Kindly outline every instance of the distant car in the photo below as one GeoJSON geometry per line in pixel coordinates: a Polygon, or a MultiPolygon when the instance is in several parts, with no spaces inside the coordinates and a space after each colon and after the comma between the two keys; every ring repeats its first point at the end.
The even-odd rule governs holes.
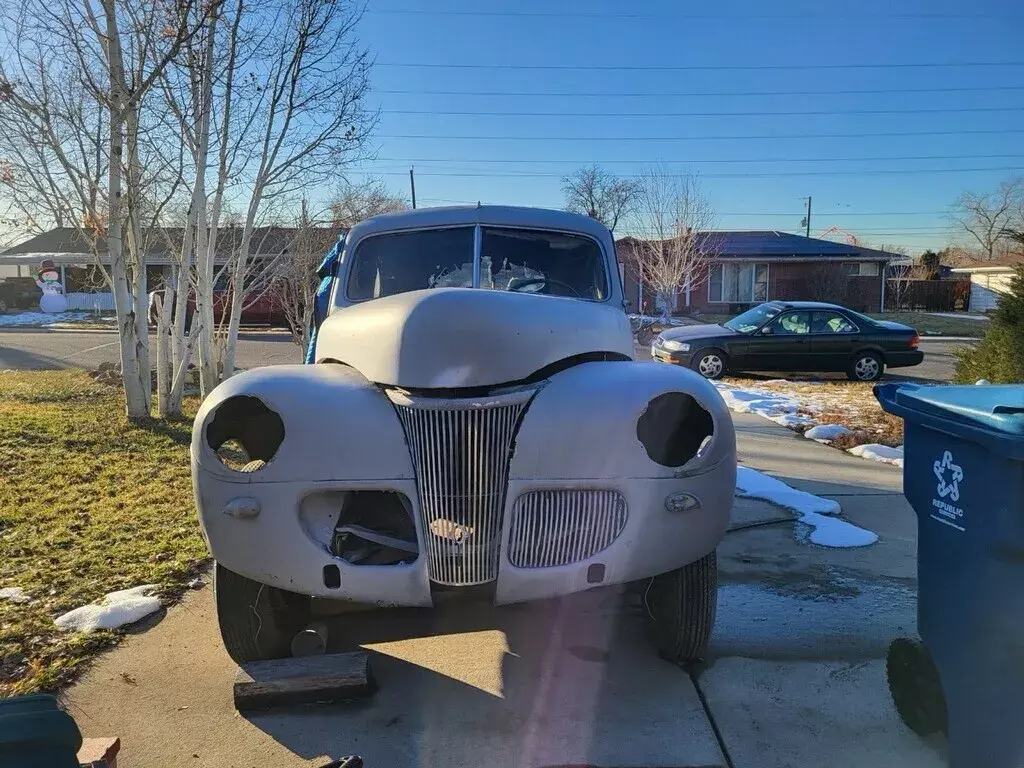
{"type": "Polygon", "coordinates": [[[893,322],[876,320],[844,307],[828,303],[772,301],[755,307],[720,325],[696,325],[673,328],[662,332],[651,347],[652,355],[658,360],[688,367],[711,379],[718,379],[730,371],[842,372],[854,381],[873,381],[879,379],[886,368],[913,366],[923,362],[923,353],[918,349],[919,337],[914,328],[893,322]]]}
{"type": "Polygon", "coordinates": [[[36,285],[34,279],[30,277],[10,277],[0,281],[0,312],[16,309],[27,309],[38,305],[41,294],[40,290],[36,285]]]}

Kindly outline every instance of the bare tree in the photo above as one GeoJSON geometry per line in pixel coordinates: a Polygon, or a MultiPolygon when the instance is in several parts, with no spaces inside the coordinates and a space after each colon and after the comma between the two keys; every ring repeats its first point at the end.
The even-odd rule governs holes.
{"type": "Polygon", "coordinates": [[[562,189],[565,196],[566,210],[586,215],[603,223],[612,231],[631,211],[640,193],[640,183],[634,180],[616,177],[595,164],[578,169],[572,174],[562,178],[562,189]]]}
{"type": "Polygon", "coordinates": [[[342,229],[348,229],[364,219],[385,213],[407,210],[409,206],[407,200],[390,192],[382,180],[372,178],[360,183],[347,185],[341,189],[330,205],[331,214],[334,225],[342,229]]]}
{"type": "Polygon", "coordinates": [[[965,192],[957,201],[950,219],[979,246],[984,258],[990,260],[1003,253],[1007,244],[1009,232],[1024,226],[1024,177],[1017,177],[1001,183],[996,190],[987,193],[965,192]]]}
{"type": "Polygon", "coordinates": [[[928,268],[920,259],[905,259],[888,265],[889,273],[886,286],[886,296],[895,311],[909,310],[908,301],[915,283],[928,278],[928,268]]]}
{"type": "Polygon", "coordinates": [[[636,203],[635,228],[641,235],[634,243],[631,266],[643,283],[655,292],[666,313],[670,312],[678,291],[696,290],[707,280],[711,262],[721,251],[722,240],[714,231],[716,220],[711,204],[702,192],[698,181],[693,175],[674,173],[654,166],[642,175],[636,203]]]}

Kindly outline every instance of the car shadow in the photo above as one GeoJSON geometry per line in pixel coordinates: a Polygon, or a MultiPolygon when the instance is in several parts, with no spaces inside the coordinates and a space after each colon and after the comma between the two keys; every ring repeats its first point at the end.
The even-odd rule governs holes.
{"type": "Polygon", "coordinates": [[[548,601],[501,607],[479,602],[445,605],[429,610],[393,610],[346,614],[330,622],[330,651],[367,646],[378,690],[371,699],[350,705],[245,715],[251,723],[300,756],[309,759],[325,755],[361,754],[368,766],[429,765],[487,765],[550,766],[593,762],[608,765],[712,764],[713,758],[694,763],[686,729],[705,726],[691,686],[681,670],[659,658],[646,640],[638,596],[613,587],[548,601]],[[641,744],[643,732],[666,730],[670,744],[657,740],[641,744]]]}

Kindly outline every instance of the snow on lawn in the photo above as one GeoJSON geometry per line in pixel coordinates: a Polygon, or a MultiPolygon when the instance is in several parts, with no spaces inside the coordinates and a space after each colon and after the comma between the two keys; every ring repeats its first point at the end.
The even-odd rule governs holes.
{"type": "Polygon", "coordinates": [[[822,443],[828,443],[840,437],[851,434],[853,432],[843,425],[831,424],[814,426],[803,433],[804,438],[812,439],[822,443]]]}
{"type": "Polygon", "coordinates": [[[39,311],[25,311],[11,314],[0,314],[0,327],[44,327],[65,324],[72,324],[86,322],[96,322],[113,321],[106,317],[83,311],[73,311],[61,313],[50,314],[39,311]]]}
{"type": "Polygon", "coordinates": [[[815,420],[807,415],[798,413],[798,409],[807,407],[802,401],[790,395],[756,388],[742,388],[720,382],[713,382],[717,388],[731,411],[741,413],[754,413],[786,427],[791,427],[815,424],[815,420]]]}
{"type": "Polygon", "coordinates": [[[16,603],[26,603],[31,601],[31,597],[26,594],[23,588],[19,587],[7,587],[5,588],[0,588],[0,600],[7,600],[16,603]]]}
{"type": "Polygon", "coordinates": [[[746,467],[737,467],[736,496],[759,499],[792,510],[797,514],[799,521],[812,527],[810,541],[821,546],[837,548],[847,548],[867,546],[875,543],[878,539],[877,534],[830,516],[840,513],[840,506],[838,502],[795,489],[778,480],[746,467]]]}
{"type": "Polygon", "coordinates": [[[863,444],[849,449],[848,452],[856,456],[902,467],[904,463],[904,452],[902,447],[896,448],[879,444],[863,444]]]}
{"type": "Polygon", "coordinates": [[[89,632],[106,629],[113,629],[136,622],[161,608],[161,601],[151,594],[158,587],[154,585],[144,585],[130,589],[110,593],[96,603],[77,608],[56,618],[55,623],[60,629],[70,631],[89,632]]]}

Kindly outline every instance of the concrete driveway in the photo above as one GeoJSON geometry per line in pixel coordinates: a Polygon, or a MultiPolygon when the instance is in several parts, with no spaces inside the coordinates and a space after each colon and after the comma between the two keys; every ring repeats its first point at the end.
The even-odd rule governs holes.
{"type": "Polygon", "coordinates": [[[720,600],[713,660],[694,676],[655,657],[644,637],[641,600],[618,590],[594,591],[562,600],[496,609],[485,605],[353,615],[332,622],[333,643],[367,646],[380,690],[369,700],[348,705],[240,717],[230,705],[234,668],[220,646],[209,587],[191,594],[158,624],[102,658],[66,695],[66,703],[87,736],[119,735],[123,742],[121,764],[130,768],[318,765],[345,754],[360,753],[370,768],[425,766],[659,766],[940,768],[944,764],[943,745],[924,743],[898,721],[886,691],[883,657],[890,639],[915,633],[915,519],[900,492],[901,472],[812,442],[754,416],[735,414],[741,461],[800,488],[840,500],[845,518],[880,535],[880,543],[865,549],[824,549],[807,543],[788,513],[763,502],[737,500],[733,525],[770,520],[774,523],[731,532],[720,547],[720,600]]]}

